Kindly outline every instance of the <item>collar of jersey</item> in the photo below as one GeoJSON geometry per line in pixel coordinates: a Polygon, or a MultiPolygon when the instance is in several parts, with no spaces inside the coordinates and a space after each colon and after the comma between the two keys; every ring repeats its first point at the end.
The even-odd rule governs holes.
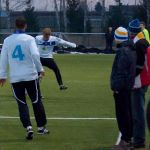
{"type": "Polygon", "coordinates": [[[13,33],[16,34],[21,34],[26,32],[22,30],[21,30],[17,30],[13,33]]]}

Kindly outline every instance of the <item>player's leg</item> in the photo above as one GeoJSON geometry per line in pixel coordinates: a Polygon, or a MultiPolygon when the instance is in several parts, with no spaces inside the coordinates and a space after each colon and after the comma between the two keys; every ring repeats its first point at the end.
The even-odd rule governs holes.
{"type": "Polygon", "coordinates": [[[44,99],[44,97],[43,97],[41,92],[40,83],[42,80],[41,76],[40,78],[40,73],[38,73],[39,78],[38,78],[37,82],[38,80],[38,85],[39,95],[41,99],[44,99]]]}
{"type": "Polygon", "coordinates": [[[145,127],[146,129],[145,120],[145,94],[147,90],[147,87],[141,87],[143,88],[134,89],[132,93],[132,108],[133,112],[132,110],[133,120],[133,137],[134,147],[137,148],[144,148],[145,146],[145,139],[146,141],[145,136],[146,136],[145,127]]]}
{"type": "Polygon", "coordinates": [[[27,129],[27,134],[26,138],[29,140],[33,138],[33,132],[31,123],[29,114],[29,110],[26,102],[25,95],[25,87],[24,82],[20,82],[18,83],[14,83],[12,84],[12,88],[14,95],[15,99],[16,98],[18,105],[19,112],[21,123],[22,121],[23,127],[27,129]]]}
{"type": "Polygon", "coordinates": [[[132,135],[132,120],[131,107],[130,92],[126,91],[121,91],[117,93],[114,93],[115,103],[116,115],[119,131],[120,129],[121,135],[121,142],[120,140],[119,145],[115,146],[114,149],[115,150],[119,148],[129,148],[130,146],[132,135]]]}
{"type": "Polygon", "coordinates": [[[48,68],[53,70],[55,74],[58,84],[59,84],[60,90],[66,90],[67,88],[63,83],[61,74],[59,69],[57,65],[54,60],[55,59],[49,58],[41,58],[41,62],[44,66],[48,67],[48,68]]]}
{"type": "Polygon", "coordinates": [[[40,86],[38,84],[40,83],[36,80],[34,80],[32,81],[27,82],[26,87],[28,94],[32,102],[32,104],[33,108],[36,121],[38,129],[38,133],[41,134],[46,134],[50,132],[45,128],[47,122],[46,117],[45,110],[42,102],[40,96],[38,87],[40,86]]]}
{"type": "Polygon", "coordinates": [[[147,107],[147,113],[146,114],[148,127],[148,128],[150,132],[150,102],[149,100],[147,107]]]}
{"type": "MultiPolygon", "coordinates": [[[[149,100],[147,107],[146,114],[147,124],[149,132],[150,134],[150,102],[149,100]]],[[[149,144],[149,150],[150,148],[150,142],[149,144]]]]}

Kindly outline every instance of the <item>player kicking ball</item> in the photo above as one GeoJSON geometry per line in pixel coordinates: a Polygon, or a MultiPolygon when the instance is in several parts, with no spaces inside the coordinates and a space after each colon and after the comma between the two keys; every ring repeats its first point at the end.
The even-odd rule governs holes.
{"type": "Polygon", "coordinates": [[[22,122],[23,126],[27,130],[27,134],[26,139],[30,141],[33,137],[33,132],[32,125],[30,119],[29,111],[28,106],[26,102],[25,92],[26,90],[31,100],[38,129],[38,134],[46,134],[50,132],[45,128],[47,122],[46,117],[45,110],[39,95],[38,82],[38,71],[40,74],[40,76],[44,76],[44,70],[40,62],[40,58],[37,46],[35,40],[32,36],[25,34],[25,30],[27,26],[26,21],[24,18],[20,17],[18,18],[17,18],[15,22],[16,26],[16,31],[11,35],[4,40],[4,43],[2,49],[0,63],[0,84],[2,87],[5,83],[7,78],[7,72],[9,67],[9,72],[10,82],[12,85],[13,92],[15,97],[18,104],[19,113],[21,122],[22,122]]]}
{"type": "Polygon", "coordinates": [[[40,57],[42,65],[48,67],[50,69],[52,69],[55,74],[57,81],[59,85],[60,90],[66,90],[67,88],[68,87],[64,85],[62,79],[60,71],[58,67],[53,58],[53,51],[55,46],[64,46],[71,47],[75,48],[76,46],[76,44],[69,42],[54,36],[51,36],[51,29],[49,28],[45,28],[43,31],[43,35],[36,36],[36,42],[40,53],[40,57]]]}

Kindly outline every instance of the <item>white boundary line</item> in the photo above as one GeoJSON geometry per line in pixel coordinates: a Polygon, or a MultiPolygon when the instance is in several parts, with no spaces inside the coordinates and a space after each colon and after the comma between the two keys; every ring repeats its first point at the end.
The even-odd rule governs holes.
{"type": "MultiPolygon", "coordinates": [[[[80,118],[66,117],[49,117],[46,119],[51,120],[116,120],[116,118],[80,118]]],[[[7,116],[0,116],[0,119],[19,119],[19,117],[7,116]]],[[[31,117],[31,119],[34,119],[34,117],[31,117]]]]}
{"type": "MultiPolygon", "coordinates": [[[[64,117],[48,117],[47,120],[105,120],[110,121],[110,120],[114,121],[117,119],[115,118],[76,118],[68,117],[70,118],[64,117]]],[[[7,116],[0,116],[0,119],[19,119],[19,117],[7,116]]],[[[120,132],[116,142],[116,145],[118,145],[120,141],[121,136],[120,132]]],[[[31,119],[34,119],[34,117],[31,117],[31,119]]]]}

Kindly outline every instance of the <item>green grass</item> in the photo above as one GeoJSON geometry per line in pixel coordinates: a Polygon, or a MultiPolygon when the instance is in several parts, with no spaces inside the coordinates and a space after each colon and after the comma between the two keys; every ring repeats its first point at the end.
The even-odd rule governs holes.
{"type": "MultiPolygon", "coordinates": [[[[59,89],[53,72],[47,69],[46,70],[46,75],[42,81],[41,85],[42,93],[45,98],[44,103],[47,115],[47,117],[115,117],[114,112],[114,104],[111,90],[109,84],[109,78],[113,59],[113,55],[56,55],[55,59],[62,73],[64,83],[70,88],[66,91],[60,91],[59,89]]],[[[68,150],[108,150],[113,145],[117,138],[118,132],[116,121],[110,120],[48,120],[48,130],[49,128],[52,134],[44,136],[39,136],[35,134],[34,140],[29,142],[25,141],[24,137],[25,135],[25,131],[20,123],[19,119],[0,119],[0,150],[68,150]]],[[[0,115],[9,116],[18,116],[18,111],[16,102],[12,96],[11,88],[8,82],[6,86],[0,89],[0,115]]],[[[32,116],[33,113],[29,99],[28,102],[32,116]]],[[[36,130],[36,125],[34,120],[32,120],[35,132],[36,130]]]]}

